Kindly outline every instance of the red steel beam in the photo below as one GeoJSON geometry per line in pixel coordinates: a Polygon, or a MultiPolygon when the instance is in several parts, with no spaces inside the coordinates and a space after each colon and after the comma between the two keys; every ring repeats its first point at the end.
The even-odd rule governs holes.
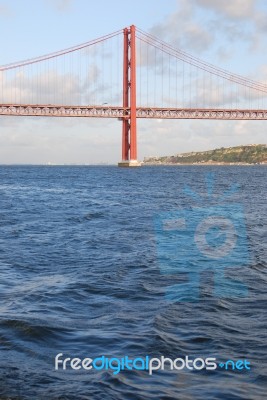
{"type": "Polygon", "coordinates": [[[137,150],[136,127],[136,42],[135,44],[136,29],[134,25],[130,25],[132,27],[124,29],[124,40],[123,63],[123,108],[125,109],[123,122],[122,125],[122,160],[124,161],[137,160],[137,150]]]}
{"type": "Polygon", "coordinates": [[[129,49],[129,32],[128,28],[124,28],[124,39],[123,62],[123,108],[125,109],[124,114],[124,118],[122,122],[122,160],[126,162],[129,158],[129,132],[130,128],[129,119],[125,117],[128,115],[128,110],[129,102],[129,53],[128,55],[129,49]]]}
{"type": "Polygon", "coordinates": [[[136,45],[135,41],[136,29],[134,25],[131,25],[130,30],[130,160],[137,160],[137,148],[136,127],[136,45]]]}

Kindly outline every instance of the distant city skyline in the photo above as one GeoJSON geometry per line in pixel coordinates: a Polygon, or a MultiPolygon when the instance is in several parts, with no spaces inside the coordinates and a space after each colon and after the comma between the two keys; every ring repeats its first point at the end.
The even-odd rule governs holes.
{"type": "MultiPolygon", "coordinates": [[[[167,42],[208,62],[258,81],[267,82],[267,65],[265,51],[267,39],[267,4],[262,0],[240,0],[224,1],[202,0],[167,0],[164,4],[150,0],[143,2],[138,0],[127,7],[122,0],[92,2],[84,0],[23,0],[0,0],[1,65],[46,54],[85,42],[133,24],[167,42]]],[[[1,116],[0,121],[0,164],[76,164],[117,163],[121,158],[121,123],[116,120],[85,118],[39,118],[7,117],[1,116]]],[[[151,156],[162,156],[185,152],[209,150],[217,148],[256,143],[266,143],[266,135],[267,121],[148,120],[138,120],[138,160],[151,156]]]]}

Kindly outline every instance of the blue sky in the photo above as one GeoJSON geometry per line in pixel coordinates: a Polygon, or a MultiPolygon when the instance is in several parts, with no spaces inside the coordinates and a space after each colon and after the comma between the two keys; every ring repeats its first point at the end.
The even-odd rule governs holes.
{"type": "MultiPolygon", "coordinates": [[[[112,1],[102,0],[95,1],[87,0],[0,0],[0,42],[1,48],[0,65],[45,54],[84,42],[133,24],[196,56],[221,67],[263,82],[267,82],[266,38],[267,28],[267,2],[262,0],[176,0],[154,1],[150,0],[130,2],[119,0],[112,1]]],[[[0,117],[0,163],[80,163],[117,162],[120,158],[121,125],[118,121],[83,119],[36,119],[0,117]]],[[[139,160],[146,156],[172,154],[184,151],[204,150],[217,147],[253,143],[266,143],[266,122],[254,121],[221,122],[209,121],[139,121],[138,126],[139,160]]]]}
{"type": "Polygon", "coordinates": [[[8,40],[1,38],[1,64],[52,52],[64,48],[81,43],[128,26],[134,24],[145,30],[150,28],[154,22],[159,22],[176,7],[176,0],[169,0],[162,6],[163,2],[159,2],[148,0],[144,1],[126,2],[119,0],[110,1],[106,0],[10,0],[6,1],[0,1],[1,31],[8,36],[8,40]]]}

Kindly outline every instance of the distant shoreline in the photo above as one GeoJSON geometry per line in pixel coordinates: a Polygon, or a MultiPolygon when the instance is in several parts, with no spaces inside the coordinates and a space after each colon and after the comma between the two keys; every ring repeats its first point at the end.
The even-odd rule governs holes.
{"type": "Polygon", "coordinates": [[[211,150],[194,152],[175,154],[176,155],[167,156],[145,157],[144,162],[145,165],[203,165],[228,166],[235,166],[239,165],[243,166],[252,165],[267,165],[267,144],[251,144],[249,145],[244,145],[225,148],[223,147],[211,150]]]}
{"type": "MultiPolygon", "coordinates": [[[[257,164],[249,163],[196,163],[154,163],[142,162],[141,165],[143,167],[166,167],[170,166],[171,167],[194,166],[221,166],[241,166],[239,167],[246,166],[252,166],[256,167],[263,166],[267,166],[267,163],[261,163],[257,164]]],[[[56,167],[117,167],[117,164],[17,164],[0,164],[0,167],[47,167],[51,168],[56,167]]]]}
{"type": "Polygon", "coordinates": [[[165,166],[267,166],[267,163],[143,163],[142,166],[158,166],[156,167],[165,166]]]}

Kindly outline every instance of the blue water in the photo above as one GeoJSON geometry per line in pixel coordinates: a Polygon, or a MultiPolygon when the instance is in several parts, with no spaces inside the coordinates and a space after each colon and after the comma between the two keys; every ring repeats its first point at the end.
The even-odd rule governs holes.
{"type": "Polygon", "coordinates": [[[267,253],[266,166],[242,167],[144,167],[136,169],[122,169],[111,167],[1,166],[0,171],[0,263],[1,267],[0,376],[0,399],[163,399],[246,399],[257,400],[266,398],[267,386],[267,365],[266,257],[267,253]],[[210,207],[205,179],[207,173],[214,173],[213,204],[217,204],[221,195],[233,184],[239,184],[239,191],[226,201],[243,206],[245,225],[239,235],[246,235],[241,250],[249,262],[242,268],[233,269],[232,274],[246,285],[248,293],[240,297],[214,296],[212,274],[207,271],[201,284],[201,294],[193,302],[179,296],[179,287],[173,299],[168,298],[168,288],[179,285],[179,270],[165,275],[161,252],[166,252],[166,263],[171,262],[172,242],[162,249],[159,238],[161,234],[155,227],[155,221],[163,212],[191,211],[200,206],[183,189],[186,185],[204,198],[203,207],[210,207]],[[151,357],[215,357],[219,360],[246,359],[251,362],[251,370],[181,371],[154,371],[153,376],[146,371],[122,371],[116,375],[110,370],[54,370],[54,359],[57,353],[63,353],[65,357],[143,357],[147,355],[151,357]]]}

